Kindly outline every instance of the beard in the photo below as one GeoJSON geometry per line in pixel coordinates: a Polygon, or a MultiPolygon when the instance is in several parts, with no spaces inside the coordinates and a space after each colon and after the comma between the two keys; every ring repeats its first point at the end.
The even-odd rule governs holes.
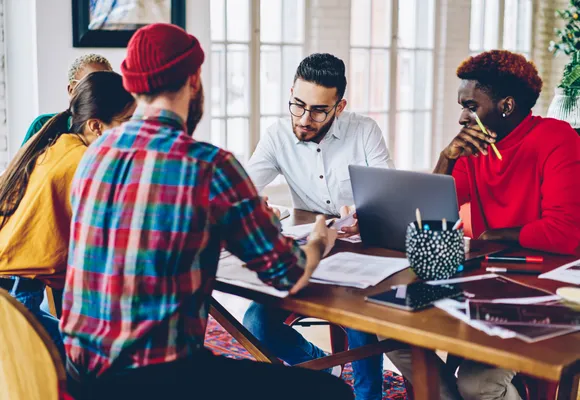
{"type": "Polygon", "coordinates": [[[298,133],[298,128],[304,128],[308,129],[313,127],[308,125],[306,126],[299,125],[292,122],[293,126],[293,131],[296,137],[300,140],[306,142],[315,142],[319,143],[330,129],[335,119],[335,115],[333,115],[328,122],[327,122],[321,127],[317,131],[313,130],[307,133],[302,132],[298,133]],[[312,137],[308,138],[308,134],[315,133],[312,137]]]}
{"type": "Polygon", "coordinates": [[[190,100],[189,105],[188,117],[186,123],[187,129],[187,133],[192,137],[195,130],[203,115],[204,107],[204,94],[203,87],[200,83],[200,87],[195,96],[195,97],[190,100]]]}

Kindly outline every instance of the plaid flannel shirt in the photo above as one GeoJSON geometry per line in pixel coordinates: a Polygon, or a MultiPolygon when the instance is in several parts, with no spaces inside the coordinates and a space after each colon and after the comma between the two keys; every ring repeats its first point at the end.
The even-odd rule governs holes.
{"type": "Polygon", "coordinates": [[[209,302],[222,245],[256,271],[262,280],[279,288],[288,288],[302,275],[306,257],[295,242],[280,233],[277,218],[269,211],[242,167],[232,154],[207,143],[198,142],[185,134],[183,121],[173,112],[140,107],[129,122],[106,133],[89,147],[77,170],[72,189],[72,208],[71,239],[61,326],[68,357],[82,373],[99,376],[114,364],[126,368],[136,368],[191,356],[202,346],[207,322],[209,302]]]}

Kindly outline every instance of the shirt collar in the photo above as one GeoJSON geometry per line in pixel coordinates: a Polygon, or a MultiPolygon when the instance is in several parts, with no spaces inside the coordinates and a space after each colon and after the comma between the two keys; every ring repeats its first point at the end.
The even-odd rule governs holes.
{"type": "Polygon", "coordinates": [[[142,105],[143,106],[138,106],[132,116],[131,120],[150,121],[158,121],[161,123],[172,125],[186,132],[186,127],[184,121],[179,115],[172,111],[166,109],[162,109],[150,106],[142,105]]]}
{"type": "MultiPolygon", "coordinates": [[[[343,134],[340,129],[340,125],[339,120],[338,118],[335,118],[328,132],[327,132],[325,137],[331,135],[340,140],[343,136],[343,134]]],[[[294,134],[292,123],[292,118],[291,121],[291,132],[295,139],[294,142],[296,144],[305,143],[296,137],[295,132],[294,134]]]]}

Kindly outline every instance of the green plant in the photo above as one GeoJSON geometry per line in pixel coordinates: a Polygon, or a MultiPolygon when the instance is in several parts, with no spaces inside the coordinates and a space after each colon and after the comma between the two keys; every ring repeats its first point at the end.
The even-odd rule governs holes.
{"type": "Polygon", "coordinates": [[[565,111],[568,112],[575,106],[577,97],[580,95],[580,0],[570,0],[570,5],[567,10],[556,10],[556,16],[565,21],[565,26],[561,29],[555,29],[558,40],[550,42],[550,50],[555,54],[563,53],[571,58],[564,69],[561,81],[559,87],[563,89],[564,93],[567,97],[563,105],[565,111]]]}

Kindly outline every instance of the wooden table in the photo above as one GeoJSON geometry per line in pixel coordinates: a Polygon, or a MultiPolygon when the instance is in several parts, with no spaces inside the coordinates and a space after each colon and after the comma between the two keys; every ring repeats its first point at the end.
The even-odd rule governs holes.
{"type": "MultiPolygon", "coordinates": [[[[460,357],[498,366],[550,381],[560,381],[559,399],[576,399],[580,369],[580,333],[568,335],[529,344],[517,339],[499,339],[479,331],[438,309],[434,308],[412,313],[365,302],[364,296],[387,290],[394,284],[407,284],[417,279],[411,270],[407,269],[371,288],[363,290],[343,287],[311,284],[297,295],[281,299],[229,284],[217,282],[216,289],[307,316],[323,319],[333,323],[386,337],[412,346],[415,396],[417,400],[438,398],[439,383],[431,350],[441,350],[460,357]]],[[[218,314],[218,322],[231,325],[225,328],[242,340],[255,355],[261,353],[260,361],[279,362],[266,351],[261,352],[259,343],[238,323],[231,324],[231,318],[224,309],[212,308],[212,315],[218,314]]],[[[346,251],[392,257],[404,257],[403,253],[377,248],[366,248],[361,244],[354,244],[338,240],[333,252],[346,251]]],[[[557,288],[571,285],[527,275],[509,275],[515,280],[554,292],[557,288]]],[[[291,217],[282,222],[288,226],[313,222],[314,214],[296,209],[291,217]]],[[[547,271],[576,259],[571,257],[543,254],[546,262],[541,266],[547,271]]],[[[479,268],[467,271],[463,275],[486,273],[479,268]]],[[[474,242],[475,247],[485,250],[486,242],[474,242]]],[[[394,343],[384,342],[383,346],[387,351],[394,343]]],[[[364,358],[359,353],[354,359],[364,358]]],[[[525,254],[534,254],[527,250],[525,254]]]]}

